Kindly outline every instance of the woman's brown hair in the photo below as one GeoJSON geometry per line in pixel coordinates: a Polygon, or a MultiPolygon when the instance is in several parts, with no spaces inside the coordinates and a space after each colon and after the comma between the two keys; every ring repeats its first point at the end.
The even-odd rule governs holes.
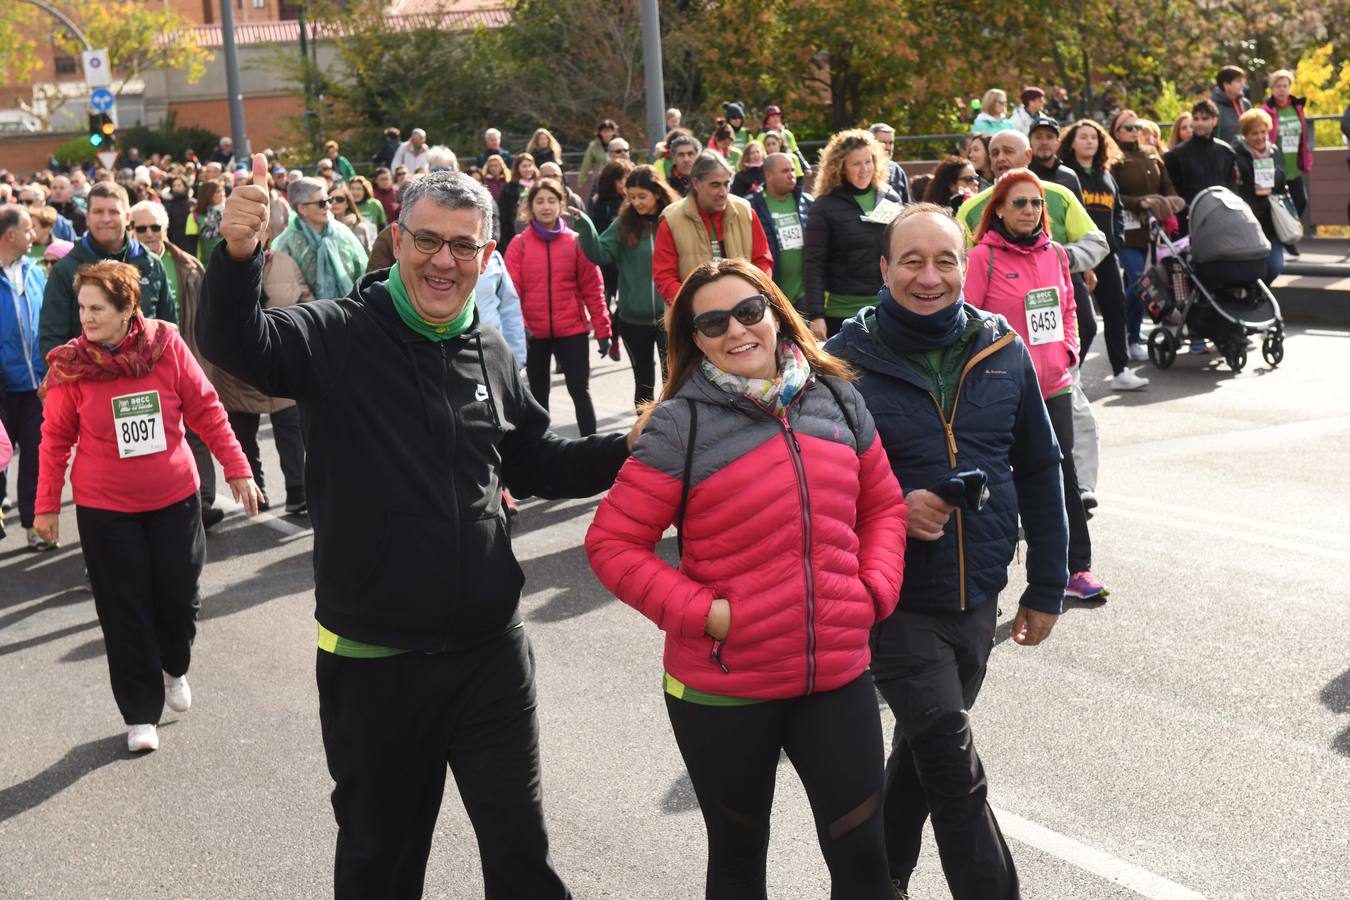
{"type": "Polygon", "coordinates": [[[703,356],[694,339],[693,312],[693,298],[704,286],[728,277],[738,277],[748,282],[768,299],[768,309],[775,317],[780,338],[785,337],[797,343],[815,375],[826,375],[852,380],[856,375],[846,363],[819,348],[805,321],[797,312],[778,286],[761,270],[744,259],[718,259],[701,265],[687,277],[666,313],[668,375],[659,400],[664,401],[673,398],[690,378],[703,356]]]}
{"type": "Polygon", "coordinates": [[[526,194],[526,201],[521,212],[518,216],[519,221],[528,222],[532,217],[532,206],[534,198],[542,191],[548,191],[557,196],[564,212],[567,206],[567,200],[566,191],[560,182],[551,178],[541,178],[536,181],[526,194]]]}
{"type": "Polygon", "coordinates": [[[1085,128],[1093,129],[1098,135],[1098,148],[1092,159],[1092,168],[1096,170],[1107,170],[1119,163],[1123,157],[1118,145],[1104,127],[1094,120],[1085,118],[1074,123],[1067,128],[1061,139],[1058,150],[1058,157],[1066,163],[1076,163],[1076,155],[1072,146],[1079,130],[1085,128]]]}
{"type": "Polygon", "coordinates": [[[637,212],[630,199],[625,198],[618,215],[620,236],[627,246],[634,247],[648,234],[654,234],[662,212],[666,207],[680,199],[678,195],[650,164],[635,167],[628,175],[625,183],[626,189],[641,189],[650,193],[657,199],[652,222],[637,212]]]}
{"type": "Polygon", "coordinates": [[[871,188],[878,189],[886,182],[889,174],[889,158],[882,146],[869,131],[854,129],[836,133],[821,153],[818,167],[819,173],[814,184],[814,191],[817,197],[823,197],[845,182],[844,168],[847,157],[856,150],[866,149],[873,155],[874,169],[871,188]]]}
{"type": "Polygon", "coordinates": [[[195,209],[196,214],[205,215],[216,203],[216,195],[222,191],[220,183],[213,180],[201,183],[198,187],[195,209]]]}
{"type": "Polygon", "coordinates": [[[140,312],[140,272],[135,266],[111,260],[104,260],[94,264],[87,264],[80,267],[76,273],[74,284],[77,293],[83,286],[92,285],[99,287],[109,298],[116,309],[120,312],[131,311],[134,316],[140,312]]]}

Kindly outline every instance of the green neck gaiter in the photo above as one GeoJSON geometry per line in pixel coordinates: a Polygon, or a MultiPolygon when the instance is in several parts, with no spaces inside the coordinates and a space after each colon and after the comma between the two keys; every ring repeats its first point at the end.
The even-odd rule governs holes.
{"type": "Polygon", "coordinates": [[[466,331],[472,323],[475,306],[475,295],[471,293],[460,313],[450,322],[437,324],[428,322],[419,315],[413,306],[401,277],[399,264],[395,263],[390,270],[386,285],[398,315],[411,330],[432,341],[443,341],[458,336],[466,331]]]}

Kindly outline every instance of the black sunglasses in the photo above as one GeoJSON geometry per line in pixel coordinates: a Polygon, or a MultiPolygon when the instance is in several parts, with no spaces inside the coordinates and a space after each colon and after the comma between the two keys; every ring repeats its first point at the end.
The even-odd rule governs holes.
{"type": "Polygon", "coordinates": [[[1033,209],[1038,210],[1043,209],[1045,201],[1041,198],[1027,198],[1023,197],[1010,200],[1011,205],[1017,209],[1024,209],[1029,203],[1033,209]]]}
{"type": "Polygon", "coordinates": [[[325,209],[329,205],[330,201],[329,199],[322,199],[320,200],[310,201],[297,203],[296,206],[315,205],[325,209]]]}
{"type": "Polygon", "coordinates": [[[150,232],[158,234],[162,231],[162,225],[155,223],[157,224],[145,225],[140,225],[134,226],[134,231],[139,234],[150,232]]]}
{"type": "Polygon", "coordinates": [[[768,304],[768,298],[762,294],[757,294],[739,302],[729,310],[716,310],[703,313],[693,318],[693,327],[707,337],[719,337],[725,334],[728,329],[732,316],[742,325],[748,327],[757,324],[763,320],[768,304]]]}

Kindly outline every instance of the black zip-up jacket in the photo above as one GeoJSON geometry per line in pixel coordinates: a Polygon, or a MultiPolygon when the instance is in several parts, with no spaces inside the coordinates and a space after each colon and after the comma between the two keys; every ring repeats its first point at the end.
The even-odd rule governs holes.
{"type": "MultiPolygon", "coordinates": [[[[1280,243],[1274,226],[1271,208],[1271,194],[1263,195],[1258,195],[1255,181],[1254,164],[1255,157],[1245,142],[1239,140],[1235,146],[1235,156],[1238,173],[1238,183],[1236,191],[1249,206],[1260,223],[1266,238],[1274,243],[1280,243]]],[[[1288,181],[1284,173],[1282,156],[1276,151],[1273,156],[1274,166],[1274,183],[1272,194],[1281,194],[1287,190],[1288,181]]]]}
{"type": "Polygon", "coordinates": [[[1034,156],[1028,168],[1043,181],[1048,181],[1059,184],[1072,192],[1080,202],[1084,202],[1083,191],[1077,174],[1065,165],[1057,158],[1053,159],[1050,166],[1042,165],[1034,156]]]}
{"type": "MultiPolygon", "coordinates": [[[[806,318],[823,318],[826,292],[857,296],[875,295],[882,287],[880,268],[882,224],[862,221],[864,214],[849,187],[845,184],[816,199],[805,221],[803,257],[805,291],[803,301],[806,318]]],[[[902,199],[884,182],[877,190],[877,204],[886,199],[899,204],[902,199]]]]}
{"type": "Polygon", "coordinates": [[[307,450],[306,483],[315,543],[316,619],[329,630],[354,640],[411,650],[446,650],[503,630],[516,620],[523,575],[512,551],[500,498],[503,485],[517,496],[586,497],[608,489],[627,456],[625,436],[613,434],[566,441],[550,432],[548,415],[522,386],[513,356],[499,332],[476,322],[460,337],[435,343],[412,331],[400,320],[385,286],[386,270],[365,275],[346,298],[264,310],[260,303],[261,252],[242,262],[229,258],[222,245],[213,252],[201,298],[197,330],[200,349],[209,360],[267,394],[301,400],[307,450]]]}
{"type": "MultiPolygon", "coordinates": [[[[1193,135],[1192,137],[1166,153],[1164,157],[1164,163],[1174,187],[1187,204],[1187,208],[1198,193],[1208,187],[1220,185],[1237,190],[1236,155],[1232,147],[1225,141],[1193,135]]],[[[1184,232],[1188,234],[1188,209],[1181,211],[1178,217],[1184,232]]]]}

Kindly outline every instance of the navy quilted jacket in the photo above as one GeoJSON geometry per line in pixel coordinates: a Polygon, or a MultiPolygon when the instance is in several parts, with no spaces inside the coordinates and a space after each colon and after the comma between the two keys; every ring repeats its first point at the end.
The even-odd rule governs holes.
{"type": "Polygon", "coordinates": [[[852,363],[862,374],[855,384],[872,415],[896,477],[906,491],[933,486],[951,469],[978,467],[989,476],[990,501],[980,513],[955,512],[940,541],[909,540],[898,609],[955,613],[996,599],[1004,587],[1017,542],[1019,513],[1029,542],[1026,557],[1028,584],[1020,603],[1048,613],[1060,613],[1067,577],[1067,526],[1060,466],[1061,456],[1027,349],[1004,319],[967,306],[967,314],[981,323],[957,393],[949,429],[933,395],[918,375],[900,361],[868,327],[876,328],[871,307],[845,323],[840,333],[827,343],[826,350],[852,363]]]}

